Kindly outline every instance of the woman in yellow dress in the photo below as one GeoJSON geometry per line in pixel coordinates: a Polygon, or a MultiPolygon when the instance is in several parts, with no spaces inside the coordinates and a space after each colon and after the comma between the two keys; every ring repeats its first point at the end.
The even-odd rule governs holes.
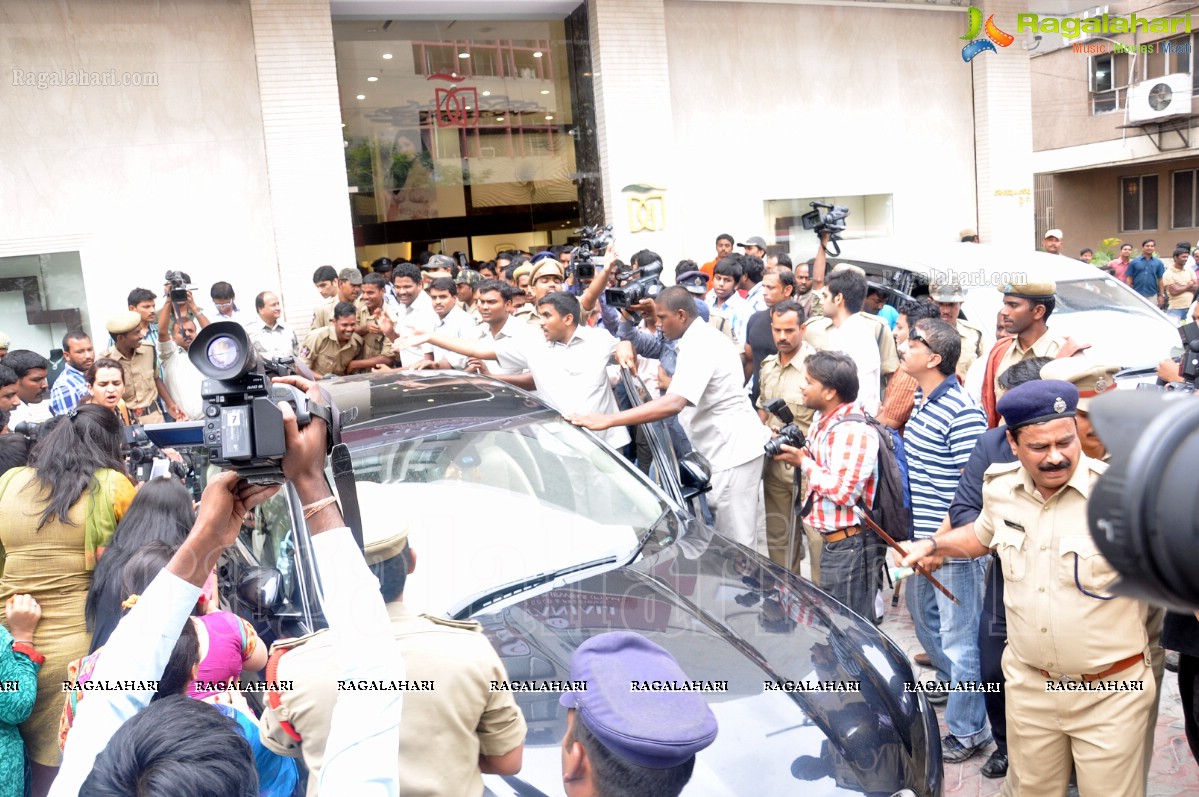
{"type": "MultiPolygon", "coordinates": [[[[56,739],[67,663],[88,653],[90,637],[85,620],[84,606],[96,561],[110,541],[117,523],[135,496],[135,488],[123,466],[119,415],[106,407],[86,404],[47,423],[31,452],[29,467],[14,468],[0,476],[0,607],[11,594],[30,593],[42,608],[43,616],[36,630],[35,646],[46,658],[39,674],[37,698],[31,716],[20,726],[33,766],[33,795],[46,795],[62,759],[56,739]]],[[[0,623],[7,621],[0,609],[0,623]]]]}

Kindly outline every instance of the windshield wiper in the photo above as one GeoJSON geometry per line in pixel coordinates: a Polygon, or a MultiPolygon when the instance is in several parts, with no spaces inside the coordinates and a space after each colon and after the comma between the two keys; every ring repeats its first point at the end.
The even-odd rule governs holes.
{"type": "Polygon", "coordinates": [[[647,529],[639,539],[632,554],[626,563],[631,562],[639,554],[651,537],[658,531],[659,527],[666,518],[672,514],[671,509],[668,505],[658,517],[647,529]]]}
{"type": "Polygon", "coordinates": [[[499,601],[535,588],[565,575],[617,562],[617,557],[611,556],[561,568],[549,572],[531,576],[496,588],[487,592],[452,614],[455,619],[468,618],[488,606],[499,601]]]}

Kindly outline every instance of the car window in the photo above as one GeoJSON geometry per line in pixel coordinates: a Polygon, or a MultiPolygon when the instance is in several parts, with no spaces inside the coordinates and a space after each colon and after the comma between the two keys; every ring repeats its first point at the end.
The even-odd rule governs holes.
{"type": "Polygon", "coordinates": [[[437,577],[413,580],[431,591],[421,611],[448,611],[460,601],[494,587],[604,559],[620,562],[636,554],[640,538],[656,524],[670,505],[643,477],[589,434],[556,417],[545,416],[507,419],[401,441],[359,444],[351,450],[363,523],[407,523],[411,544],[437,571],[437,577]]]}
{"type": "Polygon", "coordinates": [[[1150,309],[1128,290],[1112,281],[1100,278],[1057,283],[1056,304],[1054,313],[1069,313],[1096,310],[1118,311],[1139,314],[1152,314],[1150,309]]]}
{"type": "Polygon", "coordinates": [[[253,510],[243,522],[239,538],[259,565],[277,568],[283,577],[282,595],[290,595],[294,584],[294,541],[292,520],[289,512],[285,491],[281,490],[253,510]]]}

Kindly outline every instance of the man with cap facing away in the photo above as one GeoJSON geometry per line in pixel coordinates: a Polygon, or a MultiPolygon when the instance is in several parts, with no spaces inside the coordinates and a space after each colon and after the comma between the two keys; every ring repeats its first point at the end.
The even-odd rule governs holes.
{"type": "Polygon", "coordinates": [[[940,310],[941,320],[956,328],[961,338],[961,352],[956,369],[957,376],[963,383],[970,366],[983,355],[984,343],[982,330],[959,316],[964,296],[960,285],[953,281],[930,286],[930,297],[940,310]]]}
{"type": "Polygon", "coordinates": [[[578,647],[571,660],[571,681],[584,681],[586,690],[563,693],[559,703],[567,709],[567,727],[562,742],[562,770],[566,797],[678,797],[692,776],[697,754],[714,741],[719,727],[706,701],[695,692],[634,691],[633,684],[646,681],[685,682],[688,678],[672,655],[664,648],[633,632],[609,632],[592,637],[578,647]]]}
{"type": "Polygon", "coordinates": [[[1117,574],[1097,549],[1087,527],[1087,502],[1093,486],[1107,465],[1083,455],[1075,422],[1078,391],[1071,383],[1042,379],[1015,387],[1000,399],[998,409],[1007,425],[1007,439],[1019,461],[994,465],[985,473],[982,514],[972,523],[912,544],[903,566],[940,556],[982,556],[994,548],[1003,564],[1008,642],[1003,658],[1011,766],[1018,779],[1020,797],[1058,797],[1064,793],[1073,760],[1080,794],[1137,797],[1145,794],[1144,757],[1147,727],[1157,690],[1151,667],[1150,643],[1146,627],[1147,604],[1110,593],[1117,574]]]}
{"type": "Polygon", "coordinates": [[[484,793],[482,774],[514,775],[521,770],[527,725],[511,691],[491,690],[491,684],[509,679],[502,662],[477,623],[415,614],[402,601],[407,578],[417,568],[416,552],[408,546],[408,526],[378,516],[364,526],[364,556],[379,585],[403,661],[395,680],[383,682],[340,681],[334,634],[326,630],[273,645],[267,667],[270,681],[291,682],[291,691],[270,692],[259,722],[264,745],[277,753],[302,758],[310,771],[307,795],[315,797],[338,691],[382,688],[404,691],[404,708],[399,731],[398,767],[400,792],[405,797],[433,797],[450,794],[477,797],[484,793]]]}
{"type": "Polygon", "coordinates": [[[1043,241],[1043,248],[1046,253],[1060,255],[1062,244],[1063,234],[1060,229],[1050,229],[1045,234],[1043,241]]]}
{"type": "Polygon", "coordinates": [[[160,396],[174,420],[183,420],[187,418],[186,412],[177,405],[160,378],[157,356],[153,345],[144,339],[145,328],[142,316],[134,311],[125,311],[109,318],[106,327],[114,342],[112,346],[95,359],[110,358],[122,363],[126,377],[126,385],[123,397],[130,415],[142,425],[165,422],[158,404],[160,396]]]}
{"type": "Polygon", "coordinates": [[[989,353],[982,388],[982,406],[987,415],[988,427],[993,428],[999,424],[999,414],[995,405],[1004,393],[997,378],[1014,363],[1033,357],[1056,357],[1066,344],[1065,340],[1049,334],[1047,320],[1055,306],[1056,285],[1051,279],[1046,281],[1002,284],[997,287],[1004,295],[999,321],[1004,330],[1011,336],[996,341],[989,353]]]}
{"type": "Polygon", "coordinates": [[[356,304],[361,292],[363,281],[362,273],[356,268],[349,267],[341,270],[338,274],[336,283],[337,293],[332,302],[319,305],[315,311],[312,327],[312,331],[328,326],[334,321],[334,309],[338,303],[345,302],[356,304]]]}

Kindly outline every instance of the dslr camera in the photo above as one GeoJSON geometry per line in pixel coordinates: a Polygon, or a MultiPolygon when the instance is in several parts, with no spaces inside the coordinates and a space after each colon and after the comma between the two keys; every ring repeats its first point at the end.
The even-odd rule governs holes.
{"type": "Polygon", "coordinates": [[[765,409],[785,424],[778,432],[777,437],[773,437],[764,444],[765,456],[772,457],[782,453],[782,445],[788,445],[799,449],[806,445],[806,438],[803,432],[794,422],[794,417],[784,399],[778,397],[767,404],[765,409]]]}
{"type": "Polygon", "coordinates": [[[802,215],[801,220],[803,229],[813,231],[819,236],[827,232],[829,236],[829,242],[833,247],[835,251],[827,253],[833,256],[840,256],[840,250],[838,243],[846,227],[845,220],[850,213],[848,206],[826,204],[817,202],[810,202],[812,210],[802,215]]]}
{"type": "Polygon", "coordinates": [[[186,303],[188,300],[188,292],[194,290],[194,286],[189,284],[180,271],[167,271],[165,275],[165,279],[169,286],[167,293],[170,301],[174,304],[186,303]]]}
{"type": "Polygon", "coordinates": [[[618,275],[618,287],[604,289],[605,302],[611,307],[618,309],[626,309],[646,299],[655,299],[663,287],[659,276],[663,269],[662,263],[655,260],[618,275]]]}
{"type": "Polygon", "coordinates": [[[284,400],[292,404],[300,427],[306,426],[314,415],[325,420],[330,431],[329,451],[335,434],[333,418],[329,408],[310,402],[304,392],[290,385],[271,382],[271,377],[292,374],[291,358],[259,362],[244,327],[233,320],[209,324],[196,337],[188,353],[189,359],[205,378],[201,387],[205,415],[204,420],[186,423],[148,425],[144,428],[150,441],[162,447],[201,446],[207,448],[213,464],[237,471],[242,478],[253,484],[280,484],[284,482],[281,464],[286,449],[283,419],[276,402],[284,400]]]}
{"type": "Polygon", "coordinates": [[[612,226],[587,225],[575,231],[582,237],[579,243],[571,252],[571,267],[576,276],[580,279],[593,279],[596,273],[595,260],[597,256],[602,257],[613,240],[612,226]]]}

